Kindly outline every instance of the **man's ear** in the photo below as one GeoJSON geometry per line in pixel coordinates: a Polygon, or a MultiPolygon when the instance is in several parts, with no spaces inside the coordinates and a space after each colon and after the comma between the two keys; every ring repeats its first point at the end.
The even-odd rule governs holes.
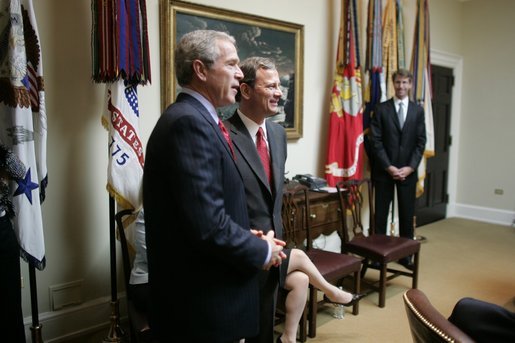
{"type": "Polygon", "coordinates": [[[207,69],[205,65],[201,60],[197,59],[195,59],[192,64],[193,69],[194,73],[200,80],[205,81],[207,77],[206,75],[206,71],[207,69]]]}
{"type": "Polygon", "coordinates": [[[241,83],[240,86],[240,92],[242,97],[246,99],[249,99],[250,97],[250,93],[251,87],[246,83],[241,83]]]}

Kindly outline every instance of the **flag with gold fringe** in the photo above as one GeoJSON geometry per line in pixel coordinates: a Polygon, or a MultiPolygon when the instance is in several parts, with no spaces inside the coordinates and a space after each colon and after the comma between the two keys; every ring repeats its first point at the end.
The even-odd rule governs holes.
{"type": "Polygon", "coordinates": [[[92,0],[92,8],[93,24],[92,41],[93,81],[107,83],[106,92],[106,107],[102,115],[102,124],[108,131],[108,149],[109,153],[107,190],[115,199],[119,210],[124,209],[131,209],[138,212],[142,205],[142,180],[144,160],[143,148],[139,133],[139,124],[140,114],[137,87],[151,81],[149,50],[147,28],[146,5],[145,0],[92,0]]]}
{"type": "Polygon", "coordinates": [[[139,210],[142,205],[142,183],[144,159],[143,146],[139,136],[139,122],[140,116],[137,91],[137,86],[122,79],[107,85],[107,108],[102,115],[102,124],[109,132],[109,146],[108,179],[107,188],[110,194],[114,196],[118,206],[122,209],[128,209],[139,210]]]}
{"type": "Polygon", "coordinates": [[[412,100],[418,103],[424,108],[425,114],[426,135],[427,139],[424,154],[418,169],[417,197],[421,196],[424,191],[424,183],[426,175],[426,171],[427,159],[435,155],[434,142],[434,134],[433,115],[431,102],[432,98],[431,92],[431,78],[430,45],[429,12],[428,0],[418,0],[417,5],[417,14],[415,24],[415,28],[411,68],[413,75],[413,86],[411,96],[412,100]]]}
{"type": "Polygon", "coordinates": [[[14,226],[21,249],[21,256],[32,266],[40,270],[44,270],[46,263],[43,225],[41,205],[45,197],[45,192],[48,181],[46,161],[47,123],[45,104],[42,58],[42,52],[32,0],[13,0],[2,2],[0,9],[0,45],[2,49],[0,53],[0,137],[1,143],[10,148],[26,166],[26,173],[23,179],[12,182],[10,189],[13,190],[12,199],[15,211],[14,226]]]}
{"type": "Polygon", "coordinates": [[[325,176],[329,186],[334,186],[339,180],[358,179],[362,177],[363,165],[363,106],[361,86],[361,74],[360,69],[358,29],[359,25],[356,4],[356,0],[344,0],[342,4],[342,17],[341,17],[336,68],[333,84],[330,105],[330,118],[329,127],[327,163],[325,167],[325,176]]]}

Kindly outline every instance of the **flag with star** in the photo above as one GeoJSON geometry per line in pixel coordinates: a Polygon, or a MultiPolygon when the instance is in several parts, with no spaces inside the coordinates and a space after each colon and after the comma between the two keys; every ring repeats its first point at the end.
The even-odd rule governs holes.
{"type": "Polygon", "coordinates": [[[26,173],[22,179],[11,182],[12,199],[15,209],[14,226],[21,249],[21,256],[30,264],[40,270],[44,269],[46,263],[41,204],[45,197],[45,191],[48,181],[46,163],[47,120],[46,116],[41,49],[32,0],[3,2],[0,8],[0,46],[5,47],[0,53],[0,116],[0,141],[14,152],[25,165],[26,173]]]}

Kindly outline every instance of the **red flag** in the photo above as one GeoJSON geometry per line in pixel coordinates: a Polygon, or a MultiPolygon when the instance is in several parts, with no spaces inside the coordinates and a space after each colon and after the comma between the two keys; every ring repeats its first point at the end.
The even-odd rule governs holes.
{"type": "Polygon", "coordinates": [[[333,84],[330,107],[330,117],[328,141],[328,153],[325,174],[329,186],[334,186],[338,181],[350,179],[358,179],[362,178],[363,160],[363,113],[361,87],[361,76],[359,62],[356,68],[356,61],[358,57],[358,51],[355,27],[357,27],[357,17],[354,10],[355,6],[350,0],[346,0],[344,6],[345,19],[341,24],[336,73],[333,84]]]}

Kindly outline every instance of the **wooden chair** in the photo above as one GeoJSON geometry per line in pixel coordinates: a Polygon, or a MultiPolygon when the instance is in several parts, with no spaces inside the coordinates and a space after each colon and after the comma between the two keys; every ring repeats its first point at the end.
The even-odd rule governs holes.
{"type": "Polygon", "coordinates": [[[379,291],[379,307],[385,307],[386,282],[399,276],[412,277],[412,288],[417,288],[419,267],[420,242],[408,238],[378,234],[374,233],[374,213],[372,185],[369,179],[339,181],[336,186],[340,197],[340,206],[344,230],[343,237],[342,252],[354,254],[363,257],[362,279],[366,272],[367,268],[378,269],[380,273],[378,284],[371,285],[373,291],[379,291]],[[414,265],[413,272],[390,267],[388,264],[414,255],[414,265]],[[363,208],[365,204],[365,193],[368,197],[369,213],[369,224],[368,234],[365,233],[362,221],[363,208]]]}
{"type": "Polygon", "coordinates": [[[118,227],[119,239],[121,246],[124,280],[126,292],[127,306],[129,325],[130,341],[138,343],[150,342],[151,340],[147,331],[144,337],[141,330],[148,327],[148,320],[146,315],[137,310],[134,304],[130,298],[128,290],[133,260],[129,253],[128,244],[123,223],[123,218],[134,213],[129,209],[118,212],[115,216],[115,219],[118,227]]]}
{"type": "MultiPolygon", "coordinates": [[[[314,237],[310,223],[312,219],[309,197],[309,188],[295,182],[291,182],[284,188],[283,199],[282,216],[283,222],[284,238],[289,248],[298,248],[304,250],[308,256],[326,280],[337,285],[341,285],[344,279],[350,276],[354,276],[354,293],[360,293],[360,279],[359,275],[361,267],[361,259],[354,256],[313,248],[313,241],[314,237]]],[[[324,300],[318,302],[318,290],[310,284],[309,289],[308,310],[308,336],[312,338],[316,336],[316,322],[318,309],[318,305],[324,303],[324,300]]],[[[359,301],[353,307],[353,315],[359,314],[359,301]]],[[[338,231],[342,229],[336,226],[333,231],[338,231]]]]}
{"type": "Polygon", "coordinates": [[[403,298],[412,337],[414,343],[428,343],[451,342],[470,343],[474,342],[471,338],[443,316],[430,302],[426,295],[421,291],[417,289],[410,289],[404,293],[403,298]]]}

